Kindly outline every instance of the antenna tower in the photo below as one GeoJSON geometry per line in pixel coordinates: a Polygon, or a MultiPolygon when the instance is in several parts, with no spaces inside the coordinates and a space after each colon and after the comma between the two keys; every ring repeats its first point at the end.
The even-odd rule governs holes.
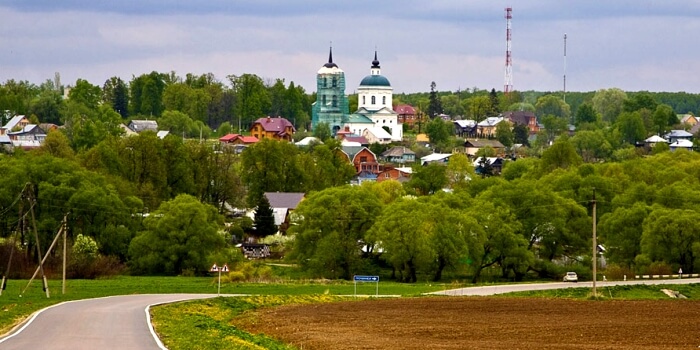
{"type": "Polygon", "coordinates": [[[566,79],[567,59],[566,50],[567,38],[567,34],[565,33],[563,38],[564,40],[564,66],[563,85],[563,101],[566,102],[566,79]]]}
{"type": "Polygon", "coordinates": [[[511,44],[511,30],[512,8],[508,6],[505,10],[505,17],[507,21],[506,30],[506,51],[505,74],[504,93],[507,94],[512,91],[513,87],[512,67],[511,44]]]}

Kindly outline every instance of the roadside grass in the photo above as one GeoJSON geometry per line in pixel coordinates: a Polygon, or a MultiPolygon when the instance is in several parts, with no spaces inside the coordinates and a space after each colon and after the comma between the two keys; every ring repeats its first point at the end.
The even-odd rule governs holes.
{"type": "MultiPolygon", "coordinates": [[[[0,297],[0,335],[7,333],[12,327],[25,319],[34,312],[49,306],[66,301],[117,295],[140,294],[152,294],[193,293],[216,294],[218,287],[218,277],[164,277],[118,276],[110,279],[81,280],[66,280],[66,294],[61,294],[61,280],[48,280],[50,298],[46,297],[40,280],[34,280],[20,298],[20,294],[27,285],[28,280],[9,280],[6,288],[0,297]]],[[[282,280],[282,281],[262,283],[221,283],[221,294],[282,295],[353,295],[355,291],[355,283],[346,281],[326,280],[282,280]]],[[[393,282],[380,282],[378,290],[380,295],[390,295],[413,296],[428,292],[462,287],[462,284],[430,283],[409,284],[393,282]]],[[[377,291],[375,283],[357,283],[357,294],[374,295],[377,291]]]]}
{"type": "Polygon", "coordinates": [[[612,300],[666,300],[671,299],[660,290],[667,289],[676,291],[691,299],[700,299],[700,284],[687,284],[683,285],[632,285],[601,287],[597,288],[598,297],[594,298],[590,287],[571,288],[550,290],[532,291],[516,292],[496,295],[500,297],[552,298],[587,299],[612,300]]]}
{"type": "Polygon", "coordinates": [[[295,347],[276,340],[263,334],[251,334],[233,325],[231,321],[235,319],[239,322],[256,322],[255,316],[246,313],[259,308],[295,304],[321,303],[347,300],[351,298],[326,295],[305,295],[301,296],[283,295],[256,296],[229,298],[224,297],[209,299],[189,301],[181,303],[157,306],[151,309],[152,322],[166,348],[173,350],[182,349],[192,350],[205,349],[209,350],[228,349],[296,349],[295,347]]]}

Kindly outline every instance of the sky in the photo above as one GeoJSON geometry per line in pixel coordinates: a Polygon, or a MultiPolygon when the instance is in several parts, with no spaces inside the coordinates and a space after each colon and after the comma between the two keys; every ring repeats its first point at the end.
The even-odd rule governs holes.
{"type": "Polygon", "coordinates": [[[0,0],[0,81],[15,79],[40,84],[59,71],[63,85],[73,85],[79,77],[100,86],[113,75],[128,81],[135,76],[153,71],[174,72],[178,75],[213,73],[217,79],[228,84],[228,75],[255,74],[270,82],[281,78],[314,93],[316,72],[328,59],[328,51],[332,44],[334,62],[346,73],[346,94],[354,93],[361,79],[368,74],[376,49],[383,73],[390,81],[395,93],[428,92],[433,81],[440,92],[472,89],[503,90],[505,78],[506,32],[505,7],[512,7],[512,78],[514,90],[562,91],[566,74],[566,91],[591,91],[612,88],[634,91],[700,92],[700,46],[695,39],[700,32],[700,1],[674,0],[625,0],[603,1],[579,0],[432,0],[428,1],[410,0],[254,0],[129,0],[107,1],[83,0],[0,0]],[[567,37],[564,57],[564,33],[567,37]]]}

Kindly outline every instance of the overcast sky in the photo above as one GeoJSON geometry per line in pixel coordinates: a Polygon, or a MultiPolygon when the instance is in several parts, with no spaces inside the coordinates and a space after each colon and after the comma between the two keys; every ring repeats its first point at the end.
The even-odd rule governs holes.
{"type": "Polygon", "coordinates": [[[563,76],[566,71],[567,91],[588,91],[616,87],[628,91],[675,91],[700,92],[700,46],[695,38],[700,37],[700,1],[674,0],[616,0],[612,1],[566,0],[505,1],[501,0],[352,0],[212,0],[196,1],[174,0],[0,0],[0,80],[26,80],[38,84],[60,72],[63,84],[74,84],[79,77],[101,86],[112,75],[128,81],[134,76],[153,71],[201,74],[211,72],[221,81],[227,81],[226,76],[253,73],[265,79],[283,78],[314,92],[316,71],[327,61],[329,46],[332,41],[334,62],[346,72],[347,94],[353,93],[362,78],[368,75],[376,46],[383,73],[390,81],[396,93],[428,91],[432,80],[440,91],[472,88],[504,90],[506,35],[505,7],[513,7],[512,32],[513,83],[515,90],[555,91],[563,89],[563,76]],[[566,69],[563,36],[567,35],[566,69]]]}

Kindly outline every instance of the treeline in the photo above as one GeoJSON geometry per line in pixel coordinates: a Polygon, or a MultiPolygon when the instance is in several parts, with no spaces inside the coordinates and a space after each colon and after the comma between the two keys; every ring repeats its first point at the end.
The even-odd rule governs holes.
{"type": "MultiPolygon", "coordinates": [[[[326,278],[350,278],[354,274],[378,273],[383,266],[392,267],[396,279],[411,282],[427,277],[438,282],[446,271],[460,276],[469,275],[475,283],[487,269],[509,280],[521,280],[525,278],[560,278],[565,271],[576,271],[585,278],[591,278],[592,200],[597,200],[598,242],[606,250],[600,254],[608,262],[604,274],[617,278],[643,273],[669,274],[682,268],[685,273],[696,273],[700,268],[700,225],[697,221],[700,201],[700,155],[688,151],[667,152],[649,157],[639,157],[617,163],[589,164],[581,162],[552,166],[550,159],[559,157],[560,150],[552,147],[539,159],[532,158],[508,162],[501,177],[476,177],[463,156],[454,154],[448,166],[434,165],[419,168],[406,185],[391,181],[333,188],[311,194],[296,210],[298,221],[290,227],[295,239],[292,255],[305,270],[326,278]],[[449,188],[449,192],[429,190],[449,188]]],[[[564,148],[574,149],[565,138],[557,142],[564,148]]]]}

